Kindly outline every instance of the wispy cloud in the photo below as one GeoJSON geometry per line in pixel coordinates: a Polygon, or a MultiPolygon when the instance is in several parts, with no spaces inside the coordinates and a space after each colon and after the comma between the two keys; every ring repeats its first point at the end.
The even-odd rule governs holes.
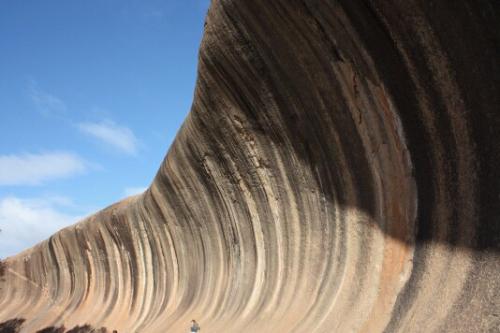
{"type": "Polygon", "coordinates": [[[145,190],[146,192],[147,187],[126,187],[124,191],[124,195],[128,197],[129,196],[137,195],[143,193],[145,190]]]}
{"type": "Polygon", "coordinates": [[[100,122],[87,122],[78,124],[78,127],[83,133],[92,137],[123,153],[134,155],[138,152],[138,141],[131,129],[117,124],[109,120],[105,120],[100,122]]]}
{"type": "Polygon", "coordinates": [[[47,238],[54,233],[63,228],[76,222],[83,216],[64,212],[71,200],[63,197],[47,198],[22,199],[14,196],[10,196],[0,199],[0,229],[2,230],[0,234],[0,256],[1,258],[15,254],[47,238]]]}
{"type": "Polygon", "coordinates": [[[32,101],[36,107],[43,115],[48,116],[60,116],[66,113],[67,109],[66,103],[61,99],[39,88],[36,81],[31,81],[29,87],[29,91],[30,97],[32,101]]]}
{"type": "Polygon", "coordinates": [[[46,153],[34,154],[0,155],[0,186],[13,185],[39,185],[48,181],[58,179],[65,178],[82,173],[87,170],[87,164],[82,158],[75,154],[66,152],[48,152],[46,153]]]}

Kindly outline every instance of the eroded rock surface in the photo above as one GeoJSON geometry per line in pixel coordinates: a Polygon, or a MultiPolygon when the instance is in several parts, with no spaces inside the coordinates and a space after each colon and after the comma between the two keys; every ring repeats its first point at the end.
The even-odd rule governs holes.
{"type": "Polygon", "coordinates": [[[95,327],[111,327],[121,332],[186,332],[191,318],[196,318],[204,332],[489,332],[500,331],[500,56],[500,3],[495,0],[396,1],[392,0],[214,0],[209,11],[199,57],[198,79],[192,109],[152,183],[143,195],[129,198],[53,235],[50,239],[6,261],[0,288],[0,322],[25,317],[21,331],[32,332],[45,328],[89,324],[95,327]]]}

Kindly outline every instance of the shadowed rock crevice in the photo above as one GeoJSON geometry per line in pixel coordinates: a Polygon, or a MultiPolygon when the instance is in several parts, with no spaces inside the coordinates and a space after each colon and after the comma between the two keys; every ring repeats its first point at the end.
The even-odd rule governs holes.
{"type": "Polygon", "coordinates": [[[75,327],[85,322],[94,327],[115,327],[122,332],[186,332],[190,320],[196,317],[205,332],[486,332],[499,330],[500,294],[500,171],[499,167],[500,106],[500,3],[494,0],[437,2],[377,0],[344,1],[308,0],[213,0],[208,14],[199,55],[198,76],[192,108],[147,192],[142,195],[126,199],[57,234],[29,250],[7,260],[8,268],[0,285],[0,320],[23,315],[27,333],[47,327],[75,327]]]}

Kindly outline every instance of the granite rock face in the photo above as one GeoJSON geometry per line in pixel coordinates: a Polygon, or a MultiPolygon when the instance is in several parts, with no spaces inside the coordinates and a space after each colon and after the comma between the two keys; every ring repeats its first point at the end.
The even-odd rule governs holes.
{"type": "Polygon", "coordinates": [[[0,322],[23,318],[21,332],[34,332],[45,327],[73,327],[86,324],[129,332],[186,332],[193,317],[205,332],[497,332],[500,326],[500,2],[493,0],[394,1],[388,0],[212,0],[199,56],[198,78],[192,109],[149,189],[143,195],[128,198],[56,234],[44,242],[5,261],[0,286],[0,322]]]}

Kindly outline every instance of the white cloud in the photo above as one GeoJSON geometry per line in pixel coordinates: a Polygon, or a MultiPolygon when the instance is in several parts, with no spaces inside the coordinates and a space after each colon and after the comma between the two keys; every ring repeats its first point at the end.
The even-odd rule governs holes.
{"type": "Polygon", "coordinates": [[[78,128],[84,133],[124,153],[132,155],[136,154],[138,149],[138,141],[135,135],[129,128],[115,124],[115,123],[109,120],[95,123],[87,122],[78,124],[78,128]]]}
{"type": "Polygon", "coordinates": [[[30,85],[30,96],[33,102],[39,111],[46,116],[51,115],[60,115],[64,114],[67,110],[66,104],[61,99],[38,88],[36,81],[32,81],[30,85]]]}
{"type": "Polygon", "coordinates": [[[63,197],[25,199],[11,196],[0,199],[0,258],[13,255],[49,237],[59,230],[80,220],[82,216],[70,214],[63,212],[68,205],[72,206],[71,200],[63,197]]]}
{"type": "Polygon", "coordinates": [[[124,191],[124,195],[128,197],[129,196],[131,196],[143,193],[144,192],[147,190],[147,187],[126,187],[124,191]]]}
{"type": "Polygon", "coordinates": [[[11,185],[38,185],[50,180],[65,178],[84,172],[87,168],[86,162],[77,155],[72,153],[64,152],[47,152],[49,153],[34,154],[0,155],[0,186],[11,185]]]}

